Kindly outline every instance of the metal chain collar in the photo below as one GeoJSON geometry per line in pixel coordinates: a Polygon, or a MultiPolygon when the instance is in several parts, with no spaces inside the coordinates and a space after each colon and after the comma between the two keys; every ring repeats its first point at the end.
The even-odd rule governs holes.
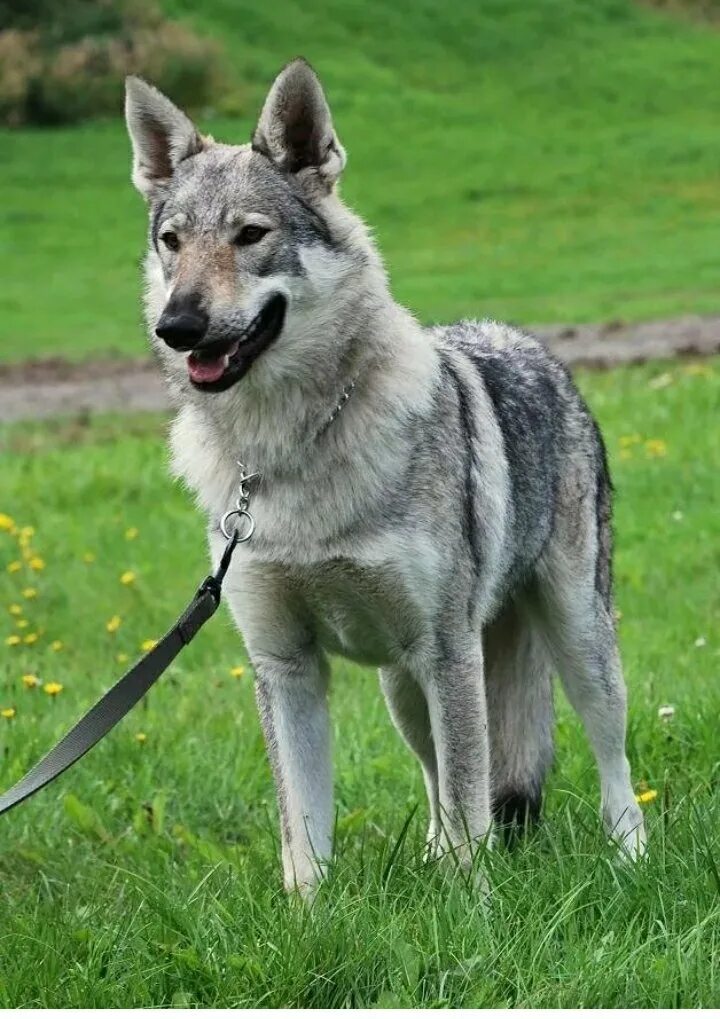
{"type": "MultiPolygon", "coordinates": [[[[234,537],[236,543],[245,543],[252,537],[255,527],[255,520],[249,510],[251,492],[247,486],[261,477],[260,472],[245,474],[246,468],[242,462],[236,461],[241,473],[238,484],[238,496],[235,504],[235,508],[225,513],[221,519],[220,528],[223,535],[228,540],[234,537]],[[229,526],[229,522],[236,517],[232,530],[229,526]]],[[[355,388],[356,382],[354,379],[344,386],[340,399],[325,423],[317,434],[322,435],[332,424],[345,407],[355,388]]]]}
{"type": "Polygon", "coordinates": [[[344,408],[351,396],[355,388],[356,380],[351,380],[343,389],[338,403],[331,413],[328,419],[317,434],[322,435],[332,424],[344,408]]]}

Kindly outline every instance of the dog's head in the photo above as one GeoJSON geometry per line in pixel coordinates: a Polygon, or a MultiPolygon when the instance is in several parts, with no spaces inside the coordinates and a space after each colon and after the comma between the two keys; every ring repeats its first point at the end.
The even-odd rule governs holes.
{"type": "Polygon", "coordinates": [[[147,262],[147,316],[153,342],[175,383],[208,394],[229,390],[256,365],[271,379],[322,365],[323,322],[333,323],[371,257],[371,248],[359,220],[342,205],[334,188],[347,159],[333,128],[329,108],[317,76],[304,60],[295,60],[283,70],[272,85],[249,145],[226,146],[201,135],[187,116],[159,91],[136,77],[127,80],[126,117],[133,150],[133,182],[150,205],[150,244],[147,262]]]}

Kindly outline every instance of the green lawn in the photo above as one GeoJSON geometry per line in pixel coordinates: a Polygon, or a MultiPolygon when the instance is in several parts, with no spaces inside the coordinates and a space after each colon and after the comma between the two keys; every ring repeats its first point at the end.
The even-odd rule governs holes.
{"type": "MultiPolygon", "coordinates": [[[[563,701],[559,707],[557,764],[550,783],[545,823],[537,836],[511,856],[500,850],[487,861],[494,895],[488,911],[458,875],[420,863],[425,817],[420,775],[386,717],[373,674],[339,661],[334,667],[338,853],[333,878],[310,912],[282,894],[272,785],[254,708],[250,670],[237,678],[230,670],[245,663],[241,643],[223,610],[131,716],[78,767],[3,821],[0,866],[0,1006],[305,1005],[720,1006],[720,756],[717,732],[720,713],[720,555],[717,544],[720,450],[714,427],[720,408],[720,362],[670,363],[582,377],[583,387],[606,432],[617,489],[617,578],[621,638],[630,692],[630,751],[635,779],[659,794],[647,808],[651,855],[643,867],[617,868],[599,830],[595,773],[580,726],[563,701]],[[657,718],[662,704],[676,706],[671,722],[657,718]]],[[[25,539],[27,557],[42,556],[45,569],[30,569],[17,535],[0,531],[1,637],[21,636],[20,646],[4,646],[0,666],[0,709],[16,709],[15,718],[0,717],[1,787],[8,787],[123,669],[116,655],[136,656],[141,642],[158,636],[178,612],[206,570],[203,524],[187,496],[167,478],[163,422],[155,417],[5,428],[2,435],[4,484],[0,511],[37,532],[25,539]],[[39,676],[41,687],[26,688],[23,675],[39,676]],[[46,683],[63,684],[56,696],[44,692],[46,683]],[[113,634],[105,626],[117,614],[122,622],[113,634]],[[119,578],[128,569],[136,576],[127,586],[119,578]]]]}
{"type": "MultiPolygon", "coordinates": [[[[400,297],[426,321],[481,314],[527,322],[655,318],[691,311],[719,311],[720,139],[716,99],[720,33],[716,27],[664,15],[627,0],[546,0],[542,3],[462,0],[440,8],[435,0],[354,3],[347,0],[282,0],[260,5],[244,0],[165,0],[166,8],[222,39],[238,78],[241,115],[234,118],[202,117],[202,124],[221,138],[246,140],[262,95],[281,64],[300,51],[313,61],[327,84],[340,135],[350,151],[344,193],[375,227],[400,297]]],[[[0,359],[110,352],[137,355],[145,349],[138,309],[138,263],[146,233],[142,203],[129,184],[129,151],[120,120],[71,130],[1,132],[0,153],[3,199],[0,211],[0,359]]]]}

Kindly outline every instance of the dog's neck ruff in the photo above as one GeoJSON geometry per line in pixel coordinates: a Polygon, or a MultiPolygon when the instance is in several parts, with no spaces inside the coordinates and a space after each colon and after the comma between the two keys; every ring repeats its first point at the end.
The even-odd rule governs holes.
{"type": "MultiPolygon", "coordinates": [[[[244,543],[250,539],[255,529],[255,520],[249,510],[251,494],[248,485],[259,480],[262,475],[260,471],[247,474],[244,464],[240,461],[236,461],[240,471],[240,477],[238,483],[238,494],[234,508],[223,515],[220,522],[220,529],[225,538],[229,540],[234,539],[236,543],[244,543]]],[[[327,419],[317,432],[315,436],[315,440],[319,439],[330,427],[343,410],[353,393],[356,385],[356,379],[352,379],[343,388],[340,398],[327,419]]]]}

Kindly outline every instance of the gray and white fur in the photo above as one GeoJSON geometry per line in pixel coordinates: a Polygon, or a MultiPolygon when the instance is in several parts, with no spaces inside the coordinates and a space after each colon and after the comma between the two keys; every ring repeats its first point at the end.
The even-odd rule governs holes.
{"type": "Polygon", "coordinates": [[[309,892],[323,875],[330,857],[334,813],[328,699],[330,653],[378,668],[392,720],[422,766],[429,804],[428,850],[470,862],[477,842],[491,839],[492,821],[522,823],[538,815],[542,786],[553,755],[552,675],[557,672],[586,729],[599,768],[602,815],[607,831],[630,858],[642,853],[645,836],[625,754],[626,696],[614,627],[611,585],[611,487],[602,439],[594,420],[563,366],[538,341],[504,324],[468,321],[426,329],[393,300],[379,254],[364,223],[342,203],[336,185],[346,161],[319,80],[306,62],[296,59],[281,72],[270,90],[250,145],[228,146],[204,137],[168,99],[138,78],[127,82],[127,119],[134,154],[133,180],[150,205],[146,311],[151,339],[178,408],[171,439],[174,470],[191,488],[208,517],[210,551],[216,564],[224,546],[218,522],[234,503],[239,461],[263,476],[251,495],[256,533],[237,549],[226,583],[228,602],[254,666],[258,706],[278,793],[286,886],[309,892]],[[211,392],[191,381],[188,365],[194,356],[233,350],[271,298],[280,295],[285,311],[281,332],[229,388],[211,392]],[[326,424],[344,389],[354,382],[351,396],[330,426],[326,424]],[[172,327],[163,341],[155,332],[170,314],[172,327]]]}

